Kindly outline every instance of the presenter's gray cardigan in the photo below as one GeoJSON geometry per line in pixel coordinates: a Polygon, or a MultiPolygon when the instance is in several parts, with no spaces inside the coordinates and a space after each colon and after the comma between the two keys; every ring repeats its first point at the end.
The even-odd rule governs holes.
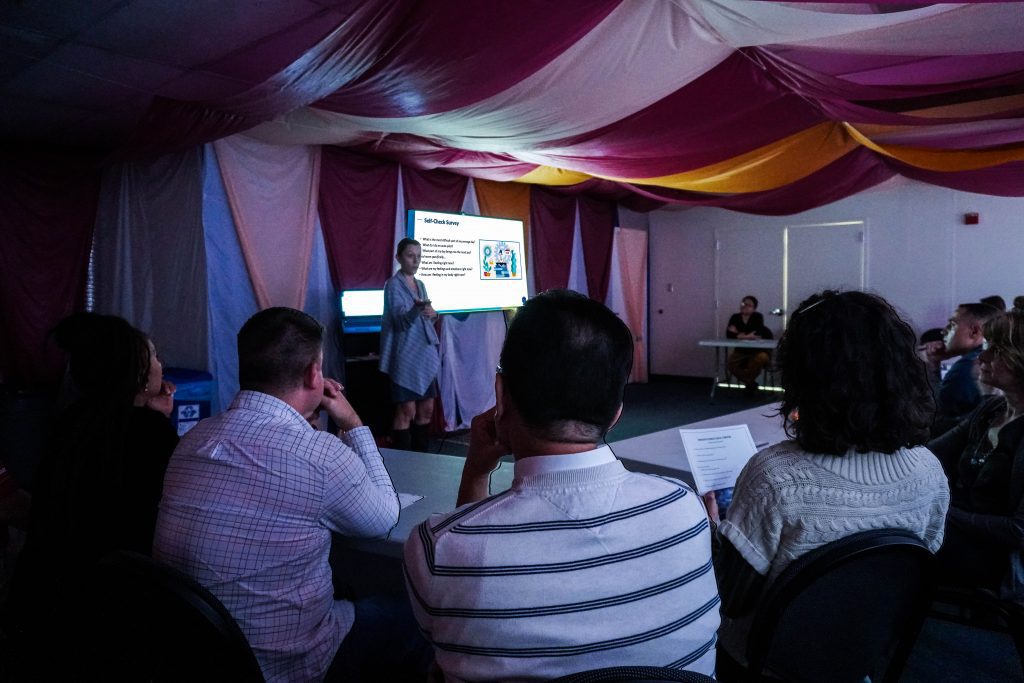
{"type": "MultiPolygon", "coordinates": [[[[415,308],[415,297],[403,281],[403,277],[400,271],[387,280],[385,285],[380,347],[380,370],[389,375],[393,382],[422,396],[436,378],[440,367],[439,340],[432,321],[422,317],[420,309],[415,308]]],[[[420,280],[416,280],[420,300],[427,299],[425,287],[420,280]]]]}

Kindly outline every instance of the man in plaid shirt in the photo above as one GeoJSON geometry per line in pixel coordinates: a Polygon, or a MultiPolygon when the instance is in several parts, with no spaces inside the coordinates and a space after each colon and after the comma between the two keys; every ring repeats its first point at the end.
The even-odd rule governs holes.
{"type": "Polygon", "coordinates": [[[354,602],[334,599],[329,554],[332,532],[359,537],[383,536],[397,523],[400,504],[374,440],[348,402],[338,381],[322,377],[322,325],[306,314],[290,308],[269,308],[251,317],[238,334],[240,391],[226,412],[203,421],[187,433],[175,451],[167,469],[154,543],[154,557],[192,576],[220,599],[244,631],[268,681],[322,680],[328,673],[358,679],[363,666],[381,667],[381,650],[388,652],[385,662],[408,667],[400,677],[420,675],[430,660],[429,647],[419,635],[407,606],[399,602],[381,604],[383,598],[354,602]],[[323,409],[341,429],[337,435],[313,429],[309,423],[323,409]]]}

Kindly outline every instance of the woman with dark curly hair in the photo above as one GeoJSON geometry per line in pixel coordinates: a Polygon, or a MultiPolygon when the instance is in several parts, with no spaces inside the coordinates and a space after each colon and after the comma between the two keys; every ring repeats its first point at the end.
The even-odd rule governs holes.
{"type": "MultiPolygon", "coordinates": [[[[780,414],[791,439],[757,453],[741,471],[727,517],[717,529],[721,546],[717,564],[725,617],[720,634],[720,650],[740,661],[750,620],[743,618],[755,608],[761,590],[791,562],[811,550],[863,530],[899,527],[916,533],[934,553],[941,544],[950,491],[938,459],[924,447],[935,408],[923,362],[916,356],[916,335],[883,298],[867,293],[826,291],[806,299],[792,317],[778,347],[778,362],[784,394],[780,414]]],[[[712,496],[706,496],[710,515],[718,519],[712,496]]]]}
{"type": "Polygon", "coordinates": [[[148,337],[120,317],[80,312],[60,322],[53,333],[58,346],[67,353],[70,403],[59,417],[47,451],[37,469],[26,544],[16,567],[10,605],[20,628],[30,636],[34,629],[47,628],[51,616],[73,596],[83,572],[112,549],[125,549],[150,554],[165,468],[179,437],[168,420],[173,404],[174,386],[162,379],[162,366],[148,337]]]}
{"type": "Polygon", "coordinates": [[[988,398],[955,427],[928,444],[940,460],[949,477],[952,497],[948,515],[946,541],[938,556],[940,572],[944,580],[956,584],[998,591],[1002,598],[1024,602],[1024,563],[1021,556],[1024,549],[1024,420],[1020,419],[1024,414],[1024,313],[1013,312],[990,319],[984,326],[985,347],[978,360],[981,382],[1003,393],[988,398]]]}

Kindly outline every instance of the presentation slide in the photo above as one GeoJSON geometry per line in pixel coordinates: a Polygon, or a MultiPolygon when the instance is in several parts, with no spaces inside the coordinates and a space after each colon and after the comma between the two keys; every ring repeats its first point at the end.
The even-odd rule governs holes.
{"type": "Polygon", "coordinates": [[[421,243],[422,257],[417,277],[423,281],[435,310],[440,313],[497,310],[520,307],[528,295],[524,252],[524,233],[522,221],[469,215],[410,210],[408,214],[408,234],[421,243]]]}

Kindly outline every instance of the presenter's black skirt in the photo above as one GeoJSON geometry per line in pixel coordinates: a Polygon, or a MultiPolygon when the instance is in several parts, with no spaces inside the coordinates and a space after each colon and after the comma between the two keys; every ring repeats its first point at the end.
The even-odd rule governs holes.
{"type": "Polygon", "coordinates": [[[438,393],[437,381],[435,379],[428,387],[425,392],[421,395],[411,390],[392,381],[390,383],[390,388],[391,398],[393,403],[403,403],[413,401],[419,401],[436,397],[438,393]]]}

